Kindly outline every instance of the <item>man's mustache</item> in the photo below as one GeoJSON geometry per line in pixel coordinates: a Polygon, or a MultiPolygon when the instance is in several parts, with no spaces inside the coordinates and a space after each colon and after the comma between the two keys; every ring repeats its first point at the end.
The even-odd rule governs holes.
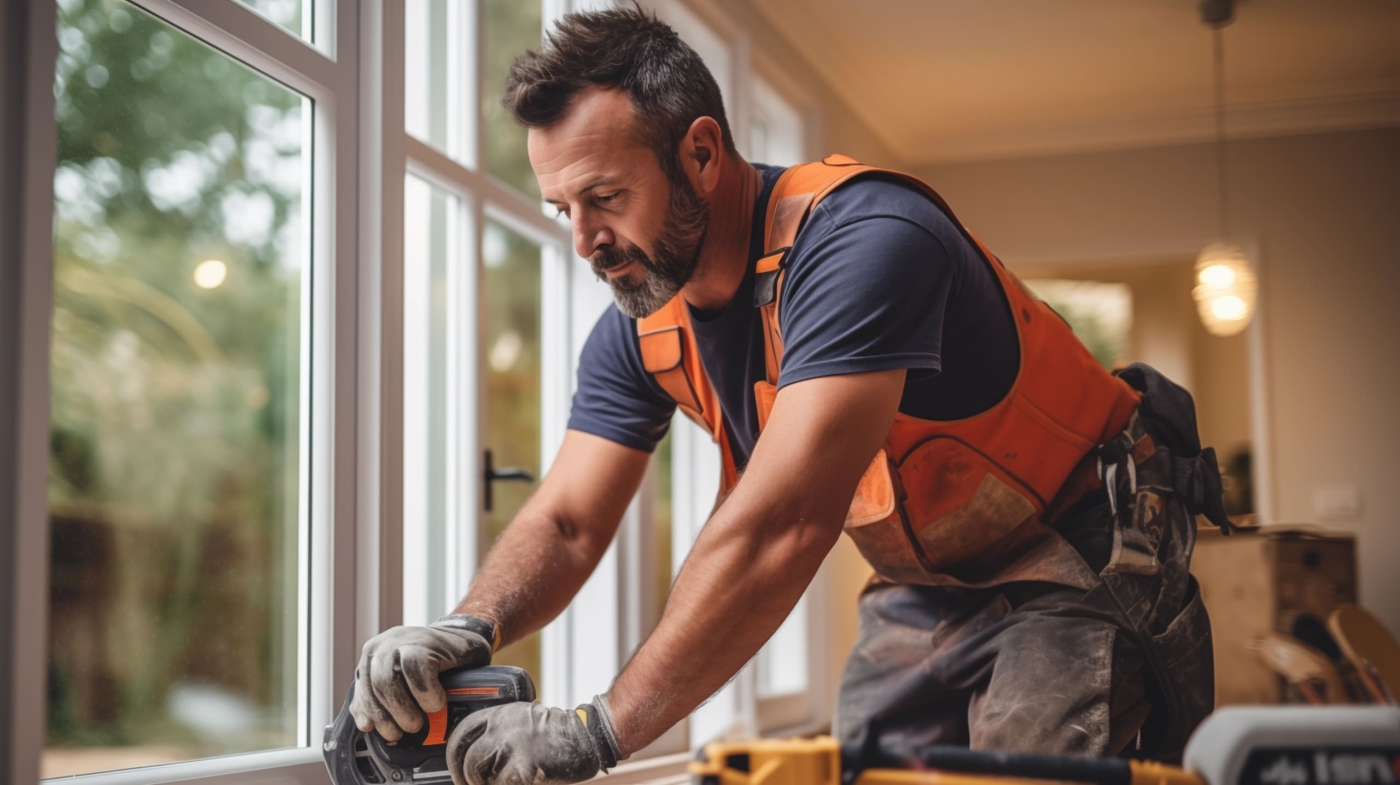
{"type": "Polygon", "coordinates": [[[609,247],[595,252],[590,258],[590,265],[595,274],[601,279],[605,279],[607,271],[620,266],[630,261],[639,261],[645,266],[651,266],[651,261],[645,252],[635,245],[624,249],[609,247]]]}

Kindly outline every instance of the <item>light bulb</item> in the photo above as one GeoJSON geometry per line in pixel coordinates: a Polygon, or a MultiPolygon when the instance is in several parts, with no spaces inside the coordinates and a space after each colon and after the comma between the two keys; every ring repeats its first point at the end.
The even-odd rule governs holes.
{"type": "Polygon", "coordinates": [[[1250,323],[1256,305],[1257,280],[1246,256],[1240,247],[1226,243],[1216,243],[1203,250],[1195,266],[1196,285],[1192,291],[1201,322],[1210,333],[1217,336],[1231,336],[1241,333],[1250,323]]]}
{"type": "Polygon", "coordinates": [[[200,263],[194,270],[194,280],[197,286],[206,289],[216,288],[225,282],[227,275],[227,265],[220,260],[212,259],[200,263]]]}
{"type": "Polygon", "coordinates": [[[1213,289],[1227,289],[1236,281],[1236,274],[1231,268],[1223,264],[1211,264],[1199,273],[1199,283],[1213,289]]]}
{"type": "Polygon", "coordinates": [[[1213,314],[1220,319],[1228,321],[1234,321],[1244,318],[1247,312],[1247,306],[1240,297],[1233,295],[1225,295],[1212,300],[1210,307],[1213,314]]]}

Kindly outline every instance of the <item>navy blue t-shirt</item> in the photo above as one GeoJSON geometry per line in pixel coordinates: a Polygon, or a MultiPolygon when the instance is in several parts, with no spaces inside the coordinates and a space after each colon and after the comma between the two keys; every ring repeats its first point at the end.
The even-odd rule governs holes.
{"type": "MultiPolygon", "coordinates": [[[[948,216],[915,187],[891,177],[872,174],[853,179],[826,196],[808,218],[787,257],[779,318],[785,348],[779,375],[779,387],[817,377],[903,368],[908,370],[899,411],[924,419],[952,420],[983,412],[1006,396],[1017,374],[1019,351],[1012,314],[993,270],[948,216]]],[[[676,406],[643,367],[634,320],[611,306],[598,321],[583,349],[569,427],[650,453],[665,433],[676,406]]],[[[764,217],[770,193],[782,169],[757,165],[764,185],[755,202],[748,271],[730,304],[714,311],[690,310],[702,362],[719,399],[735,460],[742,469],[759,436],[753,383],[766,379],[760,310],[753,305],[754,267],[763,250],[764,217]]]]}

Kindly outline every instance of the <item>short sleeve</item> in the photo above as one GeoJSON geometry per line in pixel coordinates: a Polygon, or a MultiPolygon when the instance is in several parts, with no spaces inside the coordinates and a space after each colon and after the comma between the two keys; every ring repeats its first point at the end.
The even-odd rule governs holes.
{"type": "Polygon", "coordinates": [[[954,275],[947,246],[937,233],[941,223],[956,232],[949,221],[926,197],[904,186],[884,180],[860,180],[835,191],[814,210],[787,260],[779,311],[784,350],[779,384],[785,385],[817,377],[897,369],[923,369],[927,374],[939,371],[944,320],[954,275]]]}
{"type": "Polygon", "coordinates": [[[594,327],[582,350],[578,368],[578,382],[567,428],[592,434],[634,449],[651,452],[666,433],[676,405],[656,384],[643,366],[634,323],[614,306],[610,306],[594,327]]]}

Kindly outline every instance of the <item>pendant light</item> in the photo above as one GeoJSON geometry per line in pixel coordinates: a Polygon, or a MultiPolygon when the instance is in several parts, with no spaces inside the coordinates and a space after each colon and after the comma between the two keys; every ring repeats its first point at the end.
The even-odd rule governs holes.
{"type": "Polygon", "coordinates": [[[1201,4],[1202,21],[1212,28],[1214,43],[1214,60],[1217,166],[1220,241],[1207,246],[1196,261],[1193,295],[1200,318],[1207,331],[1216,336],[1233,336],[1243,331],[1251,321],[1256,306],[1257,280],[1241,247],[1226,240],[1230,232],[1228,204],[1223,65],[1223,28],[1234,20],[1234,0],[1203,0],[1201,4]]]}

